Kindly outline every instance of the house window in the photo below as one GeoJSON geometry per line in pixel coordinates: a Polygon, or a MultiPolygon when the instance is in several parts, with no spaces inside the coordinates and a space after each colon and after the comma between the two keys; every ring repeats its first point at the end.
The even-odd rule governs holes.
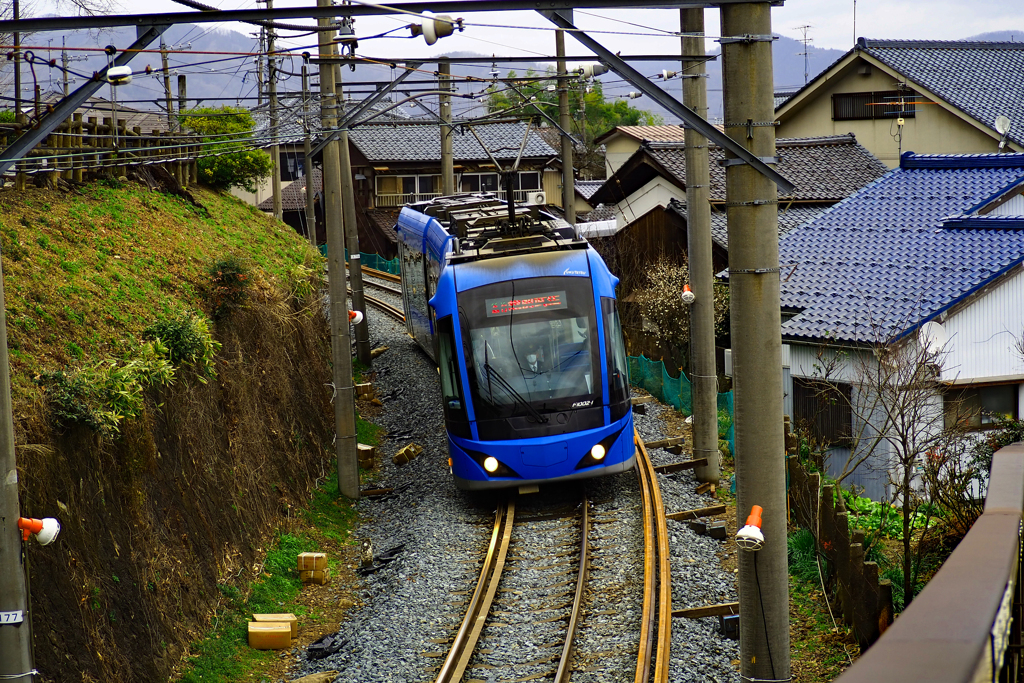
{"type": "Polygon", "coordinates": [[[850,120],[862,120],[904,118],[914,118],[918,95],[911,90],[893,90],[855,93],[837,93],[832,96],[833,120],[837,121],[850,120]]]}
{"type": "Polygon", "coordinates": [[[848,445],[852,434],[851,385],[842,383],[834,383],[795,377],[793,381],[793,401],[794,423],[798,429],[806,429],[820,443],[836,446],[848,445]]]}
{"type": "Polygon", "coordinates": [[[541,188],[540,181],[540,174],[534,170],[530,172],[520,172],[518,175],[518,186],[516,189],[528,191],[538,190],[541,188]]]}
{"type": "Polygon", "coordinates": [[[300,153],[295,153],[283,152],[280,156],[281,174],[280,176],[282,181],[293,181],[303,176],[304,155],[300,153]]]}
{"type": "Polygon", "coordinates": [[[1018,402],[1019,386],[1014,384],[976,387],[948,390],[944,396],[945,422],[947,427],[951,427],[958,423],[969,429],[982,429],[995,426],[1002,420],[1017,420],[1020,415],[1018,402]]]}

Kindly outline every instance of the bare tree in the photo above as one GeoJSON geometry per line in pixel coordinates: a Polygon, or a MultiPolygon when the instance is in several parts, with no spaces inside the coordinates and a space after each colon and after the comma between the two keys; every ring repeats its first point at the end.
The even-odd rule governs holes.
{"type": "Polygon", "coordinates": [[[919,575],[922,542],[932,525],[933,503],[951,503],[969,494],[978,473],[965,464],[965,421],[956,402],[945,402],[939,381],[946,354],[944,349],[936,348],[912,336],[896,342],[880,343],[862,350],[844,351],[828,345],[819,351],[816,378],[817,396],[822,404],[839,404],[850,413],[850,429],[845,441],[848,451],[836,477],[840,484],[856,471],[880,471],[888,485],[888,503],[901,509],[903,540],[903,584],[905,604],[910,604],[919,575]],[[914,543],[915,529],[922,523],[924,527],[914,543]]]}

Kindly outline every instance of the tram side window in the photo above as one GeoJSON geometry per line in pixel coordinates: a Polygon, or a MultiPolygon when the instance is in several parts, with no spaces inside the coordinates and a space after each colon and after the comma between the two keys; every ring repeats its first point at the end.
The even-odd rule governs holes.
{"type": "Polygon", "coordinates": [[[621,419],[629,410],[629,398],[628,367],[624,343],[622,337],[620,320],[615,299],[608,297],[602,297],[601,302],[606,348],[609,391],[609,404],[611,411],[611,420],[621,419]]]}
{"type": "Polygon", "coordinates": [[[449,432],[461,437],[470,438],[471,434],[460,379],[457,354],[455,353],[453,319],[450,315],[438,320],[436,324],[438,345],[437,353],[445,415],[449,432]]]}

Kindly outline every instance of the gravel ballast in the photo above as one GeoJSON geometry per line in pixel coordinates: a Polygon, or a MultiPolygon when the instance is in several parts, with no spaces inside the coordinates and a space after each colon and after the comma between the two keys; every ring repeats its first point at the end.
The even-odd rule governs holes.
{"type": "MultiPolygon", "coordinates": [[[[451,479],[436,367],[406,334],[404,326],[371,309],[369,317],[371,347],[390,347],[373,361],[375,392],[385,405],[375,421],[389,434],[378,449],[379,472],[370,486],[395,487],[395,496],[357,501],[360,537],[370,540],[375,556],[400,546],[395,559],[366,576],[347,621],[340,624],[341,650],[321,660],[309,660],[302,652],[295,677],[328,669],[341,672],[336,681],[432,681],[462,620],[468,595],[474,588],[493,525],[496,493],[467,493],[456,489],[451,479]],[[390,457],[409,442],[421,445],[424,451],[407,465],[395,466],[390,457]]],[[[589,587],[576,640],[574,683],[634,680],[643,584],[643,548],[639,490],[632,472],[565,487],[546,487],[539,495],[519,497],[522,515],[546,507],[567,507],[581,488],[590,498],[592,556],[589,587]]],[[[487,621],[480,647],[491,651],[477,654],[465,680],[509,681],[554,671],[561,646],[560,631],[566,622],[548,620],[567,611],[576,579],[578,521],[571,513],[563,519],[543,522],[514,542],[495,608],[500,613],[487,621]],[[567,581],[567,586],[542,590],[567,581]]],[[[735,578],[720,569],[718,555],[724,542],[697,535],[683,523],[669,521],[674,609],[736,600],[735,578]]],[[[731,662],[739,658],[738,644],[717,634],[718,618],[674,619],[670,681],[722,681],[738,679],[731,662]]],[[[714,498],[693,493],[696,486],[692,471],[658,476],[667,512],[715,504],[714,498]]],[[[662,406],[647,403],[645,415],[635,415],[636,425],[645,441],[663,437],[662,406]]],[[[656,464],[687,458],[655,449],[651,454],[656,464]]],[[[368,287],[368,294],[401,306],[397,297],[368,287]]]]}

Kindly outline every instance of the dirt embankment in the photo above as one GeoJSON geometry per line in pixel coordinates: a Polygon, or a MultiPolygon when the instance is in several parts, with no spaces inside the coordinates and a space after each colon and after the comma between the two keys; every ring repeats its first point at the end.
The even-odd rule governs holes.
{"type": "MultiPolygon", "coordinates": [[[[212,325],[213,337],[223,345],[216,357],[217,377],[204,383],[190,367],[180,368],[172,386],[147,392],[143,418],[125,422],[119,437],[101,438],[87,426],[56,427],[42,393],[34,392],[24,376],[12,378],[17,387],[14,405],[21,508],[25,516],[58,516],[63,526],[58,542],[46,547],[29,544],[31,608],[36,666],[45,681],[164,681],[191,641],[206,629],[225,586],[246,584],[260,569],[259,561],[276,528],[331,466],[333,424],[327,327],[320,307],[296,297],[270,271],[286,271],[301,248],[301,237],[255,213],[231,235],[217,209],[224,198],[199,195],[211,212],[198,220],[177,199],[126,186],[116,218],[131,229],[139,257],[156,266],[134,268],[132,272],[155,281],[151,312],[134,300],[132,316],[110,322],[121,327],[112,334],[78,329],[70,319],[64,335],[56,313],[40,312],[40,326],[53,317],[55,333],[29,338],[27,323],[13,331],[14,347],[24,353],[11,359],[15,374],[36,364],[24,350],[45,353],[49,370],[60,357],[70,366],[118,356],[148,321],[173,308],[204,309],[202,269],[191,265],[219,252],[216,238],[199,248],[197,235],[220,235],[252,261],[255,282],[246,303],[212,325]],[[125,337],[124,347],[112,350],[108,340],[125,337]],[[67,358],[72,343],[85,357],[67,358]],[[160,244],[144,242],[150,235],[160,235],[160,244]]],[[[57,274],[29,271],[30,254],[68,239],[80,248],[63,259],[79,264],[60,276],[88,276],[109,267],[122,268],[134,250],[115,244],[119,228],[105,220],[103,197],[78,196],[68,199],[93,213],[62,213],[60,197],[45,195],[49,220],[44,220],[40,197],[0,220],[5,242],[4,267],[9,331],[13,314],[22,319],[41,309],[50,296],[37,295],[57,274]],[[90,243],[101,239],[117,257],[90,263],[90,243]],[[7,250],[11,244],[27,253],[9,271],[7,250]]],[[[101,303],[77,302],[74,291],[61,302],[101,320],[101,303]]],[[[114,297],[129,279],[127,275],[107,278],[114,297]]],[[[230,210],[249,217],[249,210],[228,201],[230,210]]],[[[13,203],[5,192],[5,209],[13,203]]]]}

